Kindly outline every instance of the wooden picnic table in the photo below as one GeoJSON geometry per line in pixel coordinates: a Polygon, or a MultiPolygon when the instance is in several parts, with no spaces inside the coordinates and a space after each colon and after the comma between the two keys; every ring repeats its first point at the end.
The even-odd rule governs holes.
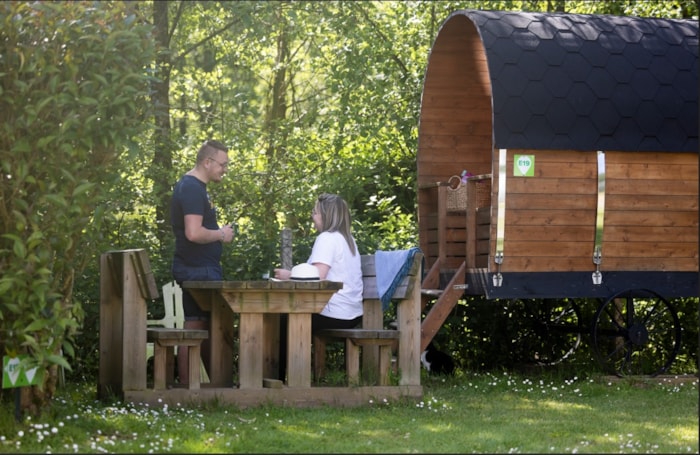
{"type": "MultiPolygon", "coordinates": [[[[115,394],[128,403],[154,407],[190,405],[195,406],[205,403],[227,404],[242,408],[264,404],[301,407],[332,406],[361,406],[374,401],[422,398],[423,394],[420,378],[419,348],[420,340],[420,288],[413,285],[411,293],[398,298],[397,306],[398,328],[400,332],[398,359],[401,376],[399,385],[349,385],[345,387],[322,385],[310,386],[310,321],[312,312],[320,312],[332,294],[342,287],[342,283],[326,282],[225,281],[221,282],[191,282],[187,284],[200,305],[213,313],[209,334],[212,345],[209,383],[200,388],[162,387],[147,388],[146,354],[147,332],[147,301],[160,298],[145,249],[107,251],[100,256],[100,359],[97,398],[111,400],[115,394]],[[290,315],[289,345],[287,387],[277,388],[278,383],[261,384],[265,378],[277,378],[279,329],[279,315],[285,312],[290,315]],[[241,316],[239,328],[240,344],[240,387],[234,387],[234,364],[236,340],[236,315],[241,316]]],[[[371,286],[373,270],[366,268],[364,299],[376,299],[376,287],[371,286]]],[[[421,276],[419,268],[414,276],[421,276]]]]}
{"type": "Polygon", "coordinates": [[[288,281],[266,280],[262,281],[187,281],[182,283],[182,287],[193,295],[201,309],[211,312],[210,337],[210,382],[212,386],[229,387],[233,386],[233,349],[234,313],[239,313],[239,388],[244,389],[262,388],[264,377],[276,379],[279,338],[279,314],[288,313],[287,386],[291,388],[310,387],[311,381],[311,314],[320,312],[334,293],[344,285],[340,282],[323,281],[288,281]]]}

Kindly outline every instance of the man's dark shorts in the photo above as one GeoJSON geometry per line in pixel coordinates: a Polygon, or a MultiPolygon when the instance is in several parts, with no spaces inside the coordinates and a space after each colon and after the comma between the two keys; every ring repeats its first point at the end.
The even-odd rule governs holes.
{"type": "MultiPolygon", "coordinates": [[[[182,287],[182,282],[187,281],[223,281],[223,273],[221,267],[189,267],[175,263],[172,270],[173,276],[176,282],[182,287]]],[[[198,320],[210,320],[210,312],[201,310],[190,293],[183,289],[183,307],[185,316],[185,320],[189,321],[198,320]]]]}

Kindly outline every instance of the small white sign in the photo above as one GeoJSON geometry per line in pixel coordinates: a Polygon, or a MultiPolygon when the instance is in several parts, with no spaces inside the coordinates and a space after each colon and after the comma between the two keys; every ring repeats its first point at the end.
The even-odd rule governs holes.
{"type": "Polygon", "coordinates": [[[514,176],[527,177],[535,176],[534,175],[535,158],[534,155],[514,155],[514,176]]]}
{"type": "Polygon", "coordinates": [[[36,374],[37,370],[37,366],[26,371],[22,366],[21,361],[28,356],[19,356],[13,357],[7,356],[3,356],[3,371],[2,388],[9,388],[36,385],[38,378],[36,374]]]}

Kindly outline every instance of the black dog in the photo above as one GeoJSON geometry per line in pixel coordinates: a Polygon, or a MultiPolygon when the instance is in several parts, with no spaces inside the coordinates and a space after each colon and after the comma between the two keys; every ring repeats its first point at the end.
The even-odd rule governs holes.
{"type": "Polygon", "coordinates": [[[452,357],[446,353],[438,350],[431,342],[426,349],[421,355],[421,363],[429,373],[434,374],[453,375],[455,367],[452,357]]]}

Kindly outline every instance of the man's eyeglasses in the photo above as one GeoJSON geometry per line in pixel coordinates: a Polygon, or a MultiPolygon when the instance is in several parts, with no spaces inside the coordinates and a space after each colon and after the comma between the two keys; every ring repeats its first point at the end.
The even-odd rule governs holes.
{"type": "Polygon", "coordinates": [[[228,162],[222,163],[218,161],[211,157],[208,157],[210,160],[215,162],[220,165],[223,169],[227,169],[227,168],[229,164],[228,162]]]}

